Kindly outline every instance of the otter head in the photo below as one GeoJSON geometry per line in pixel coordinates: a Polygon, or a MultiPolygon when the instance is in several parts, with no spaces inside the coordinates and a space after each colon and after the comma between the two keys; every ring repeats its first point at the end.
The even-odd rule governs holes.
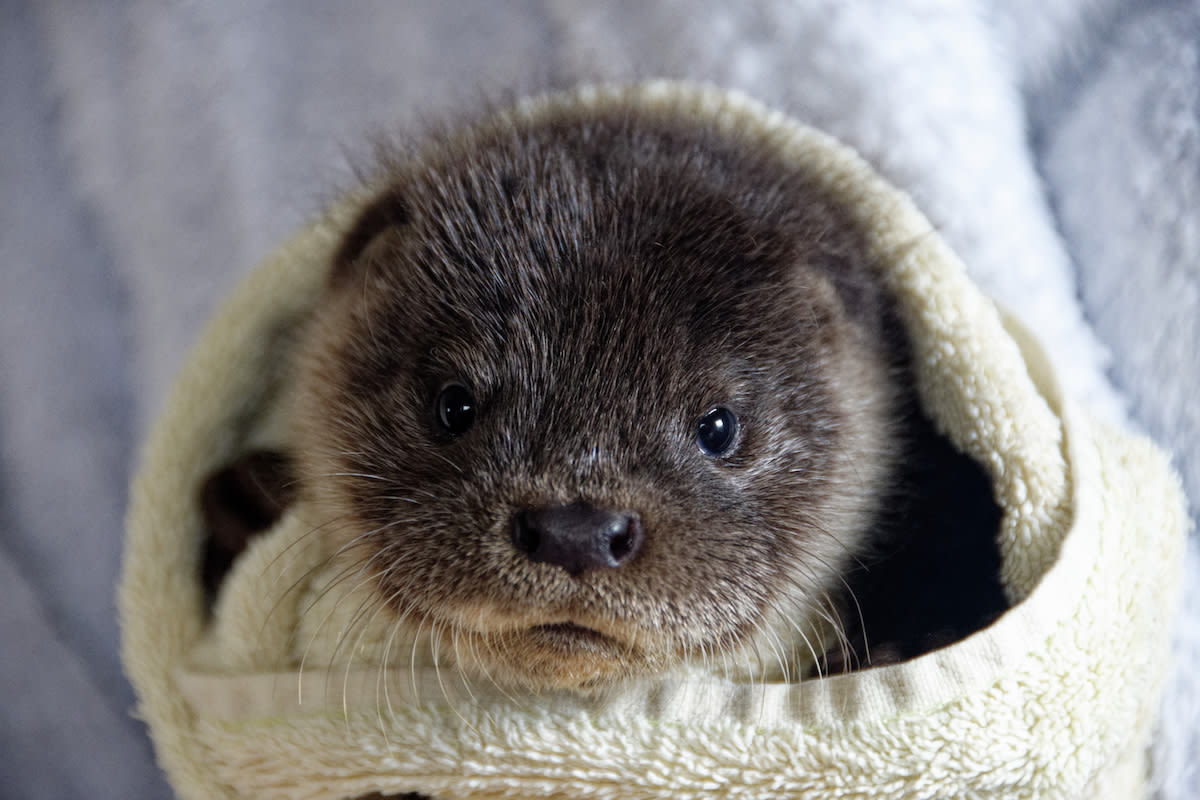
{"type": "Polygon", "coordinates": [[[471,672],[530,687],[590,687],[702,660],[717,666],[753,653],[781,663],[821,651],[819,620],[841,572],[865,541],[889,472],[893,368],[879,342],[881,299],[858,242],[835,205],[763,143],[645,115],[571,112],[534,119],[503,116],[407,160],[392,159],[374,197],[345,238],[301,354],[296,449],[303,491],[330,521],[325,530],[361,567],[397,624],[434,632],[471,672]]]}

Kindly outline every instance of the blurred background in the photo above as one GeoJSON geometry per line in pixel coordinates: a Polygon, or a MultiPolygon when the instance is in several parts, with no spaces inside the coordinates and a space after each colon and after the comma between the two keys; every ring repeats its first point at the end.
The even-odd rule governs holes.
{"type": "MultiPolygon", "coordinates": [[[[1192,0],[863,0],[580,2],[561,0],[357,2],[199,2],[0,0],[0,641],[0,798],[169,798],[120,666],[113,593],[119,570],[127,486],[142,438],[200,326],[241,275],[353,181],[372,133],[412,130],[517,93],[584,80],[684,77],[738,87],[842,138],[913,195],[987,290],[1028,322],[1050,349],[1069,395],[1098,415],[1145,430],[1173,452],[1193,499],[1200,493],[1200,122],[1200,4],[1192,0]]],[[[1200,633],[1199,570],[1194,541],[1187,570],[1191,593],[1177,635],[1178,662],[1155,755],[1161,797],[1200,797],[1200,633]]]]}

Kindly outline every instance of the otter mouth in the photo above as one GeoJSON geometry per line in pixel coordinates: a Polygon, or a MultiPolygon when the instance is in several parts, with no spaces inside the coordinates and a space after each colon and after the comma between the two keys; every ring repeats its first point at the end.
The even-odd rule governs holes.
{"type": "Polygon", "coordinates": [[[560,660],[566,663],[578,658],[600,662],[623,661],[631,654],[630,646],[619,637],[573,622],[537,624],[524,629],[522,637],[531,651],[539,653],[543,659],[560,660]]]}
{"type": "Polygon", "coordinates": [[[540,639],[556,643],[574,642],[596,644],[615,645],[616,641],[611,637],[596,630],[571,622],[544,624],[532,626],[527,631],[540,639]]]}

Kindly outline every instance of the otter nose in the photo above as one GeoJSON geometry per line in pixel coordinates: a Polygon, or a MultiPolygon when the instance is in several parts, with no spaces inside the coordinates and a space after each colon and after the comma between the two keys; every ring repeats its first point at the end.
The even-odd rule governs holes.
{"type": "Polygon", "coordinates": [[[619,567],[633,558],[641,546],[643,535],[639,518],[635,513],[603,511],[585,503],[574,503],[569,505],[521,511],[516,515],[513,522],[512,541],[516,548],[534,562],[543,562],[561,567],[573,576],[589,569],[619,567]]]}

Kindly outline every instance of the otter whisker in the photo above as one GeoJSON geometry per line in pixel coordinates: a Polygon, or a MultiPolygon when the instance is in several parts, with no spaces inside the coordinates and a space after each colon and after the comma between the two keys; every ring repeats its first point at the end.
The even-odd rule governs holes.
{"type": "MultiPolygon", "coordinates": [[[[329,609],[313,629],[308,641],[302,651],[298,669],[298,701],[303,703],[302,689],[303,675],[306,669],[310,651],[324,627],[337,611],[340,604],[347,595],[342,595],[329,609]]],[[[336,655],[337,646],[329,656],[330,660],[327,671],[336,655]]],[[[326,692],[329,687],[326,685],[326,692]]]]}
{"type": "MultiPolygon", "coordinates": [[[[405,626],[409,611],[409,607],[396,615],[390,626],[391,630],[387,638],[378,672],[376,693],[377,699],[376,705],[382,736],[391,752],[391,744],[382,715],[382,709],[386,707],[388,714],[389,720],[395,720],[396,713],[391,697],[389,675],[389,663],[396,636],[405,626]],[[379,704],[380,685],[382,685],[383,703],[379,704]]],[[[395,608],[403,590],[399,589],[384,599],[384,605],[390,608],[395,608]]]]}

